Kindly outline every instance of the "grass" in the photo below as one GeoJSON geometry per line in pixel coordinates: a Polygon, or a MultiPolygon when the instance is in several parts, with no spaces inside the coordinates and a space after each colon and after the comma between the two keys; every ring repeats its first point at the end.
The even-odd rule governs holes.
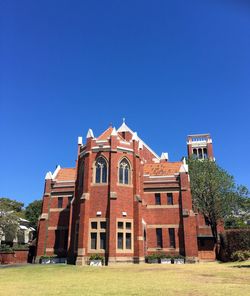
{"type": "Polygon", "coordinates": [[[177,265],[144,264],[140,265],[120,265],[105,267],[82,267],[67,265],[31,265],[9,268],[0,268],[0,295],[16,295],[20,296],[25,295],[61,295],[72,295],[76,296],[81,295],[152,295],[188,295],[192,296],[199,295],[226,295],[231,296],[250,295],[250,261],[242,263],[230,263],[222,264],[214,262],[208,263],[177,265]]]}

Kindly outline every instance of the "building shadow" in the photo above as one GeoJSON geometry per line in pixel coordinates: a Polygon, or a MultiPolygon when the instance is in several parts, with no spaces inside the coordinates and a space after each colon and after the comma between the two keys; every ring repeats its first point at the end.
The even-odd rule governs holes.
{"type": "Polygon", "coordinates": [[[68,238],[69,230],[70,210],[70,202],[67,207],[62,210],[58,213],[59,217],[58,218],[57,228],[55,230],[54,253],[56,255],[60,258],[67,258],[68,254],[68,238]]]}

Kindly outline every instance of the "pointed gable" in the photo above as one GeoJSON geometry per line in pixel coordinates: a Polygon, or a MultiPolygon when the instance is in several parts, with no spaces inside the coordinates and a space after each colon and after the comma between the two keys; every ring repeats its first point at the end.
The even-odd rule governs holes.
{"type": "Polygon", "coordinates": [[[123,140],[130,141],[132,139],[134,132],[127,126],[125,122],[124,121],[117,131],[119,134],[123,139],[123,140]]]}
{"type": "MultiPolygon", "coordinates": [[[[143,150],[143,155],[146,160],[151,162],[153,159],[160,160],[160,158],[136,133],[136,140],[139,141],[139,148],[143,150]]],[[[125,140],[130,141],[134,139],[135,139],[135,132],[128,127],[125,122],[124,120],[122,124],[117,131],[125,140]]]]}
{"type": "Polygon", "coordinates": [[[128,132],[132,134],[133,134],[133,131],[127,126],[125,122],[124,121],[117,131],[118,132],[128,132]]]}
{"type": "Polygon", "coordinates": [[[106,140],[110,137],[113,130],[113,127],[111,126],[103,132],[97,139],[98,140],[106,140]]]}

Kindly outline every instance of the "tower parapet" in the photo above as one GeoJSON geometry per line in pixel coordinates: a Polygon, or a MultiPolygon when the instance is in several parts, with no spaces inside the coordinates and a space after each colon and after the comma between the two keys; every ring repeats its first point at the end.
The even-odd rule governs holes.
{"type": "Polygon", "coordinates": [[[189,157],[193,155],[195,157],[199,159],[209,159],[214,160],[213,150],[212,141],[210,134],[195,134],[193,135],[188,135],[187,140],[188,155],[189,157]]]}

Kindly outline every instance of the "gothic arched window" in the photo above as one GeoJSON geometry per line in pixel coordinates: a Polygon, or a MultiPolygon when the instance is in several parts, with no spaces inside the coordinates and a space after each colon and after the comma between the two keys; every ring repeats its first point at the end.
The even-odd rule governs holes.
{"type": "Polygon", "coordinates": [[[129,163],[127,159],[122,159],[122,160],[119,165],[119,183],[122,184],[128,184],[130,183],[130,179],[131,171],[129,163]]]}
{"type": "Polygon", "coordinates": [[[96,160],[95,167],[95,183],[107,183],[107,164],[106,160],[102,157],[100,157],[96,160]]]}

